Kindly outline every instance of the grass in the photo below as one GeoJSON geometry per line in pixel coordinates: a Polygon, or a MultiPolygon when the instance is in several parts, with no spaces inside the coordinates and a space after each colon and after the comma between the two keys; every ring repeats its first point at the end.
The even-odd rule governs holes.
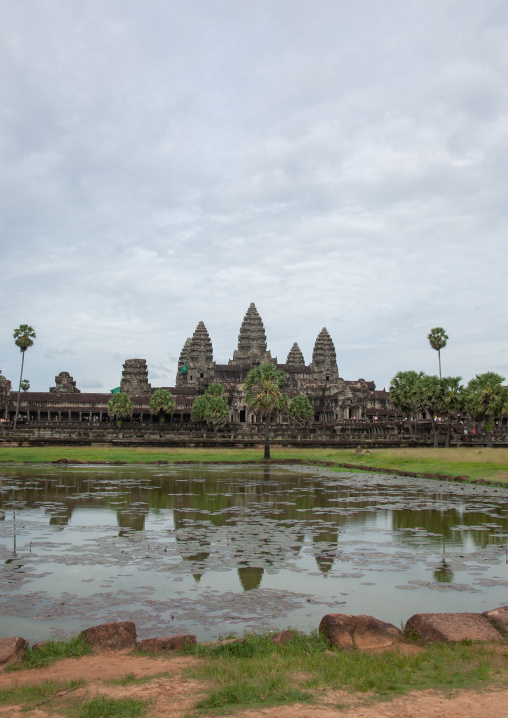
{"type": "Polygon", "coordinates": [[[92,650],[79,635],[67,641],[48,641],[28,648],[21,663],[8,666],[8,670],[13,671],[23,669],[41,668],[55,661],[66,658],[74,658],[90,654],[92,650]]]}
{"type": "Polygon", "coordinates": [[[137,718],[145,715],[149,705],[149,701],[130,698],[118,699],[108,698],[104,696],[98,696],[90,701],[83,703],[79,714],[79,718],[137,718]]]}
{"type": "MultiPolygon", "coordinates": [[[[272,448],[272,461],[294,459],[305,464],[317,460],[353,464],[366,470],[372,467],[418,473],[447,474],[452,476],[465,475],[471,480],[481,480],[508,485],[508,449],[464,448],[436,449],[430,448],[408,448],[372,449],[371,455],[357,454],[351,449],[286,449],[272,448]]],[[[138,464],[156,461],[181,462],[207,462],[226,461],[231,462],[254,461],[262,462],[262,451],[258,449],[145,448],[87,447],[0,447],[0,462],[50,462],[62,458],[85,461],[123,461],[129,464],[138,464]]]]}
{"type": "Polygon", "coordinates": [[[85,680],[71,681],[66,683],[62,683],[55,681],[45,681],[38,684],[14,685],[12,688],[0,689],[0,704],[11,704],[22,705],[25,709],[29,710],[35,707],[39,703],[62,691],[68,691],[86,684],[85,680]]]}
{"type": "MultiPolygon", "coordinates": [[[[241,708],[265,706],[296,701],[312,703],[324,690],[342,690],[381,697],[398,695],[417,689],[441,689],[472,688],[497,678],[493,651],[480,645],[438,644],[428,647],[417,655],[408,656],[399,651],[377,655],[360,652],[333,651],[318,633],[307,636],[297,634],[294,642],[282,646],[274,645],[267,635],[248,634],[241,642],[223,645],[216,648],[199,645],[186,650],[205,659],[201,666],[189,670],[190,676],[201,681],[211,682],[213,686],[208,695],[197,704],[198,712],[226,713],[241,708]]],[[[506,682],[508,666],[505,662],[504,670],[498,679],[506,682]]]]}

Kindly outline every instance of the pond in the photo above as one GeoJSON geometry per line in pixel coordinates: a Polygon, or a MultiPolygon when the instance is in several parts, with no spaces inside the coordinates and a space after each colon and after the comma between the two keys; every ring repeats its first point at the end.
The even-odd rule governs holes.
{"type": "Polygon", "coordinates": [[[88,626],[112,620],[134,619],[140,638],[185,632],[204,640],[246,630],[278,630],[290,626],[306,631],[316,628],[323,615],[330,612],[367,613],[398,626],[415,612],[482,611],[508,603],[508,490],[362,473],[340,473],[307,467],[199,466],[9,466],[0,467],[0,636],[21,635],[31,641],[70,635],[88,626]]]}

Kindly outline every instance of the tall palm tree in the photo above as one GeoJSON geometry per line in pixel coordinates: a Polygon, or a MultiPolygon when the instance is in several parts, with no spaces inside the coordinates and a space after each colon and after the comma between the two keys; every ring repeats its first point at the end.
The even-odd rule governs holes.
{"type": "Polygon", "coordinates": [[[244,385],[246,403],[254,412],[265,417],[265,436],[264,459],[270,459],[269,430],[271,417],[287,410],[289,402],[287,394],[282,393],[280,386],[286,382],[286,374],[281,370],[277,370],[274,364],[269,363],[257,366],[250,370],[244,385]]]}
{"type": "Polygon", "coordinates": [[[19,348],[22,355],[21,369],[17,400],[14,424],[14,429],[16,429],[19,407],[22,380],[24,364],[24,359],[26,350],[33,345],[36,334],[33,328],[27,324],[23,324],[13,331],[13,336],[16,344],[19,348]]]}
{"type": "Polygon", "coordinates": [[[442,327],[434,327],[430,332],[427,337],[432,348],[438,352],[439,366],[439,377],[441,380],[441,369],[440,350],[446,346],[448,338],[449,338],[445,331],[442,327]]]}

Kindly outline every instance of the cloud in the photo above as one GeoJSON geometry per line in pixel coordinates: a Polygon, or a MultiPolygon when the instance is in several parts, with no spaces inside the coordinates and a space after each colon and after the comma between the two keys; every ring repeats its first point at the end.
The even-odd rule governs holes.
{"type": "Polygon", "coordinates": [[[6,7],[0,31],[0,159],[3,171],[0,181],[1,247],[4,270],[0,292],[0,354],[6,377],[19,374],[19,354],[13,345],[11,328],[26,321],[36,328],[37,340],[26,356],[33,388],[46,388],[61,369],[117,387],[125,358],[146,357],[151,379],[172,383],[180,350],[201,319],[207,324],[219,364],[232,357],[241,321],[251,301],[255,302],[265,323],[270,350],[283,361],[295,340],[309,361],[317,333],[326,325],[335,343],[341,374],[351,380],[361,375],[384,386],[401,367],[434,370],[434,358],[425,339],[431,326],[444,326],[451,338],[445,353],[449,369],[469,377],[506,355],[508,321],[503,310],[506,261],[508,96],[506,92],[508,8],[493,0],[467,6],[453,0],[431,6],[426,2],[349,3],[320,0],[313,4],[263,0],[250,6],[226,0],[216,6],[147,0],[142,9],[132,0],[93,1],[73,7],[61,0],[45,3],[29,0],[6,7]]]}

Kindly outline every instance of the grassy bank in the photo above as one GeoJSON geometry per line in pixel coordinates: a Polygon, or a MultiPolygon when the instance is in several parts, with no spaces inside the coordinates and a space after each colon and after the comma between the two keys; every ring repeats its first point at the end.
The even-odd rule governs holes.
{"type": "MultiPolygon", "coordinates": [[[[505,686],[508,681],[508,657],[506,642],[495,645],[467,644],[438,644],[422,647],[402,643],[391,652],[371,654],[365,652],[332,650],[326,640],[316,632],[306,635],[294,632],[294,640],[283,645],[275,644],[269,634],[247,634],[237,641],[218,644],[200,644],[188,647],[185,652],[196,660],[183,664],[180,655],[157,655],[153,670],[147,674],[145,664],[140,675],[135,670],[142,665],[134,663],[125,655],[125,672],[117,665],[118,676],[90,684],[91,677],[87,673],[87,663],[79,672],[79,660],[73,663],[73,682],[37,681],[37,669],[47,665],[48,649],[35,647],[20,665],[10,686],[0,690],[0,704],[29,710],[44,703],[49,715],[66,715],[87,718],[181,714],[177,700],[169,712],[161,688],[167,686],[175,692],[175,679],[180,686],[191,680],[192,701],[186,703],[185,715],[193,716],[230,714],[242,710],[266,708],[275,705],[290,705],[295,702],[326,706],[335,710],[357,706],[381,699],[385,700],[416,690],[453,690],[505,686]],[[16,680],[23,669],[30,669],[30,684],[16,680]]],[[[54,660],[76,656],[76,645],[54,642],[52,648],[54,660]]],[[[136,654],[141,661],[147,654],[136,654]]]]}
{"type": "MultiPolygon", "coordinates": [[[[430,473],[447,474],[452,476],[467,475],[471,481],[480,479],[508,484],[508,449],[453,448],[449,449],[416,448],[373,449],[370,455],[357,454],[351,449],[336,450],[332,449],[276,449],[272,450],[272,461],[295,459],[304,463],[320,460],[354,464],[367,470],[372,467],[419,473],[430,473]]],[[[123,448],[101,447],[47,447],[26,447],[0,448],[0,462],[49,462],[64,458],[71,460],[106,462],[121,461],[131,464],[159,461],[178,462],[203,462],[226,461],[231,462],[262,461],[262,449],[247,449],[123,448]]]]}

